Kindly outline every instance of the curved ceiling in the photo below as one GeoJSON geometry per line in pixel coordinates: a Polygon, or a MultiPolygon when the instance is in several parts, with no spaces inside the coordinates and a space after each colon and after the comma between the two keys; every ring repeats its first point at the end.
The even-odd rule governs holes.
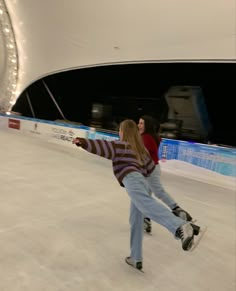
{"type": "Polygon", "coordinates": [[[219,0],[181,0],[177,1],[171,0],[69,0],[5,0],[6,5],[10,16],[18,50],[19,66],[18,85],[17,89],[18,95],[35,80],[51,73],[80,67],[114,63],[133,62],[180,61],[196,61],[200,60],[207,61],[232,61],[236,59],[236,0],[219,0]]]}

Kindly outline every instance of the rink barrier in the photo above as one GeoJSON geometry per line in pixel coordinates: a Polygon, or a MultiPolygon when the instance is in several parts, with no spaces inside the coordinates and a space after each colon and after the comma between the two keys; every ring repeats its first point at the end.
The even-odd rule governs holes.
{"type": "Polygon", "coordinates": [[[163,139],[160,146],[159,151],[159,157],[162,161],[171,160],[176,160],[185,162],[226,176],[236,177],[236,149],[223,147],[219,146],[202,144],[193,142],[183,141],[177,140],[163,139]]]}
{"type": "Polygon", "coordinates": [[[93,139],[97,139],[114,140],[119,139],[118,135],[109,133],[101,132],[90,127],[82,125],[76,125],[60,122],[31,118],[14,115],[10,115],[0,114],[0,128],[6,128],[11,131],[17,131],[21,132],[25,134],[44,139],[50,142],[61,144],[72,147],[74,147],[71,141],[77,136],[93,139]]]}
{"type": "MultiPolygon", "coordinates": [[[[159,155],[160,161],[164,170],[173,171],[177,173],[191,176],[191,171],[188,167],[189,164],[196,166],[193,177],[196,173],[199,167],[207,170],[206,174],[214,172],[219,174],[222,176],[231,178],[230,184],[235,185],[236,169],[236,149],[202,144],[197,143],[166,139],[163,138],[159,149],[159,155]],[[179,161],[178,165],[175,161],[179,161]]],[[[81,125],[76,125],[60,122],[49,121],[18,116],[0,114],[0,128],[6,128],[11,131],[19,131],[25,134],[44,139],[50,142],[61,144],[72,147],[73,146],[71,142],[76,136],[93,139],[115,140],[119,138],[117,134],[105,133],[93,128],[81,125]]],[[[204,180],[208,179],[201,175],[199,177],[204,180]]]]}

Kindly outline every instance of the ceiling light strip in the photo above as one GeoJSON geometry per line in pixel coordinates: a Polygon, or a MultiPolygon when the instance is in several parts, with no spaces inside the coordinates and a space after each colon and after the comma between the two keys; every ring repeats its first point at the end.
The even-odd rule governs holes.
{"type": "Polygon", "coordinates": [[[12,107],[15,103],[17,98],[16,90],[17,86],[18,74],[18,59],[17,48],[14,33],[9,15],[4,1],[0,0],[0,40],[4,45],[5,49],[4,64],[0,64],[0,66],[3,66],[3,70],[2,75],[0,79],[0,111],[4,112],[9,113],[12,107]]]}

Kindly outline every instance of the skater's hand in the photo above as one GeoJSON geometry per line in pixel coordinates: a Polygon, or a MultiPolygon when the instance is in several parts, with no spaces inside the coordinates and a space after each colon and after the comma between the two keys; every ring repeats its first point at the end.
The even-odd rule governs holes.
{"type": "Polygon", "coordinates": [[[81,145],[80,139],[77,137],[72,141],[72,143],[77,145],[81,145]]]}

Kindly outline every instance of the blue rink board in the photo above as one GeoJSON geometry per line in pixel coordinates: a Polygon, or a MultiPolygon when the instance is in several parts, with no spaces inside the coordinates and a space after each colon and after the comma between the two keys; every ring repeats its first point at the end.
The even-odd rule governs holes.
{"type": "Polygon", "coordinates": [[[159,155],[160,159],[164,159],[168,160],[170,159],[174,159],[187,162],[192,164],[227,176],[231,176],[236,177],[236,149],[233,149],[216,146],[212,146],[195,143],[175,140],[163,139],[159,151],[159,155]]]}

